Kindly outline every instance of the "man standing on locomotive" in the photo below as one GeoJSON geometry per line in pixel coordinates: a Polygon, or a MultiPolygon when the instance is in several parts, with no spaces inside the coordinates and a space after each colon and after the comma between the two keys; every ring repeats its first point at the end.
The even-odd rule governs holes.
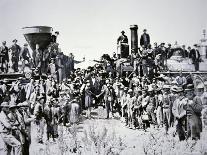
{"type": "Polygon", "coordinates": [[[25,43],[23,48],[20,54],[20,60],[23,59],[22,62],[22,70],[24,73],[25,65],[25,61],[27,61],[30,65],[30,61],[31,57],[28,47],[28,45],[29,44],[25,43]]]}
{"type": "Polygon", "coordinates": [[[17,41],[15,38],[13,41],[14,44],[11,46],[10,50],[11,48],[12,54],[12,59],[11,57],[12,63],[12,69],[15,71],[13,72],[18,72],[19,71],[18,68],[19,57],[21,49],[19,45],[17,45],[17,41]]]}
{"type": "Polygon", "coordinates": [[[9,61],[8,48],[6,45],[6,41],[4,41],[3,40],[2,45],[0,48],[0,60],[1,66],[0,67],[2,72],[8,72],[8,63],[9,61]]]}

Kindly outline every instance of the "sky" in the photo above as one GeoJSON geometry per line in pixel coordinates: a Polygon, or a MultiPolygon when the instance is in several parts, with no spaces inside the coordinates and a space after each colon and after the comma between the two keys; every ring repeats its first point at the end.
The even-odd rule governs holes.
{"type": "Polygon", "coordinates": [[[138,38],[142,33],[144,28],[146,28],[151,37],[151,43],[157,42],[158,43],[164,42],[174,44],[176,40],[180,45],[184,44],[192,46],[194,43],[198,43],[202,36],[203,29],[207,29],[207,0],[0,0],[0,41],[7,40],[7,45],[11,45],[11,41],[16,38],[21,46],[26,42],[22,34],[22,27],[29,26],[49,26],[53,27],[54,31],[59,31],[60,35],[58,41],[62,50],[66,55],[72,52],[75,56],[75,60],[81,60],[85,55],[86,59],[97,59],[104,53],[111,54],[117,50],[116,45],[117,39],[123,29],[130,40],[130,25],[134,24],[138,25],[138,38]]]}

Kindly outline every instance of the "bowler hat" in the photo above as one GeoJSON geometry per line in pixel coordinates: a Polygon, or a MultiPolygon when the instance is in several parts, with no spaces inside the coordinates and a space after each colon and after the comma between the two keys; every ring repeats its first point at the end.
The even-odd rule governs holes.
{"type": "Polygon", "coordinates": [[[121,31],[121,33],[125,33],[125,31],[121,31]]]}

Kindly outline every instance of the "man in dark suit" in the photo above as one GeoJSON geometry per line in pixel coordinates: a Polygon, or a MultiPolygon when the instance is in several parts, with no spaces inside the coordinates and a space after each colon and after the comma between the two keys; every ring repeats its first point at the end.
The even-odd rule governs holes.
{"type": "Polygon", "coordinates": [[[2,45],[0,48],[0,59],[1,67],[0,65],[1,71],[6,72],[8,72],[8,68],[9,56],[8,52],[9,50],[7,46],[6,45],[6,41],[4,41],[3,40],[2,45]]]}
{"type": "Polygon", "coordinates": [[[198,47],[196,43],[194,46],[196,48],[193,48],[190,52],[189,56],[192,60],[195,67],[195,71],[198,71],[199,69],[200,58],[200,54],[197,48],[198,47]]]}
{"type": "Polygon", "coordinates": [[[122,59],[123,58],[127,58],[129,55],[129,51],[128,40],[127,36],[126,36],[124,31],[122,31],[121,33],[121,37],[120,35],[117,40],[117,45],[119,46],[116,46],[120,48],[119,49],[117,52],[117,55],[120,55],[122,59]]]}
{"type": "Polygon", "coordinates": [[[128,44],[128,40],[127,36],[126,36],[124,31],[121,31],[121,36],[119,36],[117,40],[117,43],[118,45],[120,41],[120,43],[124,43],[128,44]]]}
{"type": "Polygon", "coordinates": [[[145,29],[142,31],[144,32],[141,36],[140,41],[140,45],[143,46],[143,44],[146,49],[150,43],[150,38],[149,34],[145,33],[148,31],[145,29]]]}
{"type": "Polygon", "coordinates": [[[59,32],[57,30],[54,35],[51,36],[51,42],[53,43],[57,43],[57,38],[59,34],[59,32]]]}
{"type": "Polygon", "coordinates": [[[14,71],[14,72],[18,72],[19,71],[18,68],[19,56],[21,49],[19,45],[17,45],[17,41],[15,38],[13,41],[14,44],[11,46],[10,50],[11,48],[12,54],[12,60],[11,58],[12,62],[12,67],[14,71]]]}

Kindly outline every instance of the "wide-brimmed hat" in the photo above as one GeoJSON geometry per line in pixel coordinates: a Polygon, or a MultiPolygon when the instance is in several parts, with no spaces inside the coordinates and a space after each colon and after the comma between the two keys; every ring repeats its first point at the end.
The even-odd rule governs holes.
{"type": "Polygon", "coordinates": [[[42,95],[38,95],[40,96],[37,96],[37,100],[40,100],[46,98],[42,95]]]}
{"type": "Polygon", "coordinates": [[[174,92],[178,93],[183,92],[183,88],[179,86],[172,86],[171,89],[172,92],[174,92]]]}
{"type": "Polygon", "coordinates": [[[163,84],[163,89],[170,89],[171,87],[171,85],[169,85],[165,84],[164,86],[163,84]]]}
{"type": "Polygon", "coordinates": [[[25,101],[25,102],[20,103],[19,102],[18,107],[29,107],[29,103],[25,101]]]}
{"type": "Polygon", "coordinates": [[[8,82],[8,79],[5,79],[1,82],[6,83],[8,82]]]}
{"type": "Polygon", "coordinates": [[[5,102],[5,101],[1,103],[0,107],[10,108],[8,107],[10,107],[8,103],[9,102],[5,102]]]}
{"type": "Polygon", "coordinates": [[[122,30],[121,33],[125,33],[126,32],[122,30]]]}
{"type": "Polygon", "coordinates": [[[189,91],[194,90],[194,85],[192,84],[188,84],[186,87],[185,91],[189,91]]]}
{"type": "Polygon", "coordinates": [[[200,83],[199,83],[196,88],[199,89],[204,89],[204,84],[200,83]]]}
{"type": "Polygon", "coordinates": [[[116,83],[117,86],[121,86],[121,83],[119,82],[116,83]]]}
{"type": "Polygon", "coordinates": [[[58,94],[62,95],[66,94],[65,91],[62,91],[58,94]]]}
{"type": "Polygon", "coordinates": [[[13,108],[17,108],[18,107],[14,102],[10,102],[9,108],[12,109],[13,108]]]}

